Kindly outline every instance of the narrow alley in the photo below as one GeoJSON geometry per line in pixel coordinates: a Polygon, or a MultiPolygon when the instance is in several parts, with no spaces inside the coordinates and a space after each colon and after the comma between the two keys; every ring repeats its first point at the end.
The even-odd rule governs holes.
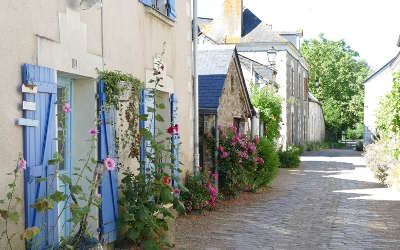
{"type": "Polygon", "coordinates": [[[400,198],[399,193],[393,192],[374,181],[372,174],[364,165],[360,153],[349,150],[325,150],[320,152],[304,153],[301,165],[298,169],[281,169],[278,176],[266,192],[254,195],[255,198],[238,206],[230,206],[219,208],[206,216],[196,215],[179,218],[177,224],[176,249],[400,249],[400,230],[398,222],[400,218],[400,198]]]}

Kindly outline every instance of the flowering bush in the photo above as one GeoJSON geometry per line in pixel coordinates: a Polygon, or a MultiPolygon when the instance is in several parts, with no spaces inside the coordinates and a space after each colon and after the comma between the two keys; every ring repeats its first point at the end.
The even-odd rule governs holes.
{"type": "MultiPolygon", "coordinates": [[[[255,178],[256,178],[258,166],[262,166],[264,164],[264,160],[257,152],[257,144],[260,142],[258,137],[254,138],[254,140],[250,140],[247,135],[241,134],[235,126],[232,125],[227,128],[219,128],[220,138],[218,150],[218,158],[213,160],[217,163],[218,168],[219,182],[219,191],[226,197],[235,197],[239,191],[252,191],[256,190],[256,186],[254,182],[255,178]]],[[[215,139],[210,134],[207,139],[207,144],[210,151],[214,153],[215,147],[215,139]]]]}

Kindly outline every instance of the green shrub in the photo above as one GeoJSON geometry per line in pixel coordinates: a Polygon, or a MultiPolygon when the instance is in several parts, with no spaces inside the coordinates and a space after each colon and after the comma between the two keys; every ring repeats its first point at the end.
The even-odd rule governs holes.
{"type": "Polygon", "coordinates": [[[180,198],[184,205],[187,212],[189,213],[194,210],[201,210],[211,208],[210,202],[211,196],[208,187],[209,180],[207,174],[200,172],[193,175],[187,175],[185,181],[185,186],[187,190],[181,193],[180,198]]]}
{"type": "Polygon", "coordinates": [[[294,146],[289,146],[287,150],[285,151],[280,150],[278,153],[279,154],[280,166],[280,167],[285,168],[294,168],[299,166],[300,162],[300,157],[301,151],[298,147],[294,146]]]}
{"type": "Polygon", "coordinates": [[[258,155],[264,159],[264,164],[258,165],[257,169],[257,173],[256,177],[254,181],[256,188],[267,187],[273,179],[274,179],[278,172],[279,164],[280,166],[279,157],[274,143],[270,141],[266,138],[261,138],[258,145],[257,151],[258,155]]]}
{"type": "Polygon", "coordinates": [[[357,123],[354,128],[352,128],[348,129],[347,134],[347,139],[355,140],[360,139],[364,138],[363,137],[364,126],[363,123],[357,123]]]}

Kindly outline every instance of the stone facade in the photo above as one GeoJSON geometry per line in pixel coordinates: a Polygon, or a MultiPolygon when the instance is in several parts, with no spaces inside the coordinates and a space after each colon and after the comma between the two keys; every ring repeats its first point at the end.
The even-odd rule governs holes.
{"type": "MultiPolygon", "coordinates": [[[[246,94],[246,91],[243,84],[241,83],[242,79],[240,73],[240,65],[234,56],[229,66],[227,74],[219,101],[219,105],[217,113],[218,115],[218,125],[223,128],[227,128],[234,123],[239,124],[239,128],[242,133],[249,133],[251,128],[250,127],[249,119],[251,116],[251,112],[246,94]]],[[[212,157],[213,152],[210,152],[207,147],[206,142],[206,137],[211,134],[213,137],[215,132],[215,115],[203,115],[200,121],[202,123],[199,128],[204,130],[200,132],[201,140],[200,144],[202,155],[201,163],[203,167],[209,169],[213,166],[212,157]]]]}

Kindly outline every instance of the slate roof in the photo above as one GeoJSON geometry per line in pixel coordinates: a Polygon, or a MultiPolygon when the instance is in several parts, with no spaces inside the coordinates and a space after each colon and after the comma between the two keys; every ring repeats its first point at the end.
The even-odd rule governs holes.
{"type": "Polygon", "coordinates": [[[242,25],[242,37],[246,36],[249,33],[261,23],[263,22],[252,12],[249,9],[245,8],[243,12],[243,17],[242,15],[243,20],[242,25]]]}
{"type": "Polygon", "coordinates": [[[198,75],[213,75],[224,74],[226,75],[235,49],[235,45],[208,45],[204,46],[199,46],[198,55],[198,75]]]}
{"type": "Polygon", "coordinates": [[[249,33],[243,37],[242,36],[241,42],[247,43],[256,42],[268,42],[285,43],[288,41],[277,32],[271,30],[271,29],[267,24],[263,23],[261,23],[249,33]]]}
{"type": "Polygon", "coordinates": [[[199,91],[199,110],[217,111],[219,104],[219,98],[220,98],[228,70],[230,64],[233,58],[233,54],[235,51],[235,46],[231,45],[219,45],[215,46],[200,46],[198,52],[198,59],[199,91]]]}
{"type": "Polygon", "coordinates": [[[272,77],[272,69],[265,65],[257,61],[247,57],[239,53],[239,57],[242,67],[246,67],[246,69],[250,70],[250,66],[252,63],[253,67],[253,70],[262,77],[265,81],[269,81],[272,77]]]}

